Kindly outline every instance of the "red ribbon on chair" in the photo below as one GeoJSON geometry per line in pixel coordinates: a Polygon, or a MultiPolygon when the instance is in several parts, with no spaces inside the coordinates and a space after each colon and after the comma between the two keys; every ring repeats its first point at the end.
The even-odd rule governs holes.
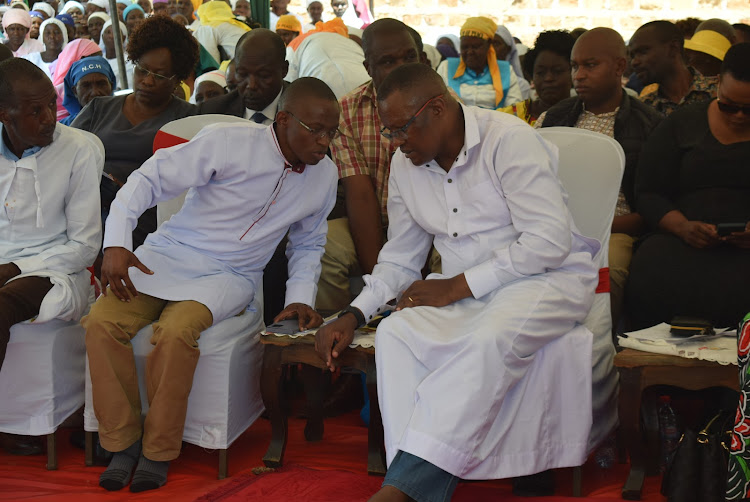
{"type": "Polygon", "coordinates": [[[599,268],[599,281],[595,292],[596,294],[603,293],[610,293],[610,284],[609,267],[599,268]]]}

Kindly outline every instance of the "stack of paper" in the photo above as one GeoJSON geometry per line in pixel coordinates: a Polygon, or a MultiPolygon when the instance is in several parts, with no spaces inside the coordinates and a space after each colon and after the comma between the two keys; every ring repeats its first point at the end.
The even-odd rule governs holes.
{"type": "Polygon", "coordinates": [[[716,335],[699,335],[688,337],[676,337],[670,333],[670,324],[662,323],[655,326],[641,330],[627,333],[618,337],[619,345],[625,347],[642,351],[717,362],[721,364],[732,364],[737,365],[737,345],[736,330],[716,330],[716,335]]]}

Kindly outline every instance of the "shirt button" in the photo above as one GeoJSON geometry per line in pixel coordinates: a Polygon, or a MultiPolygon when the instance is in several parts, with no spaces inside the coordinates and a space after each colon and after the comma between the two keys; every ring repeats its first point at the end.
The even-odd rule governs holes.
{"type": "Polygon", "coordinates": [[[457,213],[458,209],[457,211],[457,208],[453,208],[453,212],[456,213],[457,213]]]}
{"type": "Polygon", "coordinates": [[[457,237],[458,234],[455,232],[451,235],[453,235],[453,237],[457,237]]]}
{"type": "Polygon", "coordinates": [[[428,164],[426,164],[426,167],[430,167],[430,165],[428,164]]]}
{"type": "Polygon", "coordinates": [[[449,178],[447,181],[448,183],[452,183],[453,180],[449,178]]]}

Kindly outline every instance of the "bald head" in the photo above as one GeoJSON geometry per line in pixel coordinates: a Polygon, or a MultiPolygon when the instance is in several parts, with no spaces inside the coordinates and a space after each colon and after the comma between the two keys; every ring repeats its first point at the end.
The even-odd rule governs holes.
{"type": "Polygon", "coordinates": [[[238,41],[234,58],[235,64],[235,76],[239,93],[242,97],[246,108],[255,111],[262,111],[272,103],[282,90],[283,86],[283,80],[288,71],[288,63],[285,59],[286,49],[283,41],[279,35],[269,30],[260,28],[246,33],[238,41]]]}
{"type": "Polygon", "coordinates": [[[239,58],[242,53],[249,51],[265,53],[267,57],[269,57],[276,61],[284,61],[286,57],[286,48],[284,43],[280,36],[274,32],[270,30],[262,28],[258,28],[245,33],[241,36],[236,46],[236,52],[235,57],[239,58]]]}
{"type": "Polygon", "coordinates": [[[622,37],[618,32],[610,28],[602,27],[598,27],[587,31],[579,36],[572,51],[575,52],[576,48],[585,45],[587,49],[596,50],[603,56],[615,58],[625,58],[627,53],[626,46],[622,37]]]}
{"type": "Polygon", "coordinates": [[[389,38],[398,33],[409,33],[409,27],[400,21],[392,18],[383,18],[376,21],[366,27],[362,36],[362,48],[366,58],[370,58],[373,47],[377,40],[384,38],[389,38]]]}
{"type": "Polygon", "coordinates": [[[736,31],[732,25],[726,21],[721,19],[714,18],[701,22],[696,29],[696,33],[700,31],[708,30],[716,32],[720,34],[729,40],[731,44],[735,44],[737,39],[736,31]]]}
{"type": "Polygon", "coordinates": [[[443,80],[431,67],[417,63],[412,63],[401,66],[390,73],[382,83],[378,89],[377,98],[379,102],[384,101],[391,95],[398,92],[405,96],[409,102],[422,103],[426,100],[438,95],[447,93],[447,89],[443,80]]]}

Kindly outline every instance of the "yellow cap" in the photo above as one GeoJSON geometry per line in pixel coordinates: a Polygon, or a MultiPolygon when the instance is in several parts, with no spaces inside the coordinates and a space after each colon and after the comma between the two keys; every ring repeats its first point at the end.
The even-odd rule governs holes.
{"type": "Polygon", "coordinates": [[[726,53],[731,46],[730,41],[722,35],[714,31],[708,30],[703,30],[695,33],[691,39],[685,41],[684,46],[687,49],[708,54],[722,61],[726,53]]]}
{"type": "Polygon", "coordinates": [[[299,20],[293,15],[282,15],[278,20],[276,26],[276,30],[281,29],[298,33],[301,32],[301,24],[299,20]]]}

